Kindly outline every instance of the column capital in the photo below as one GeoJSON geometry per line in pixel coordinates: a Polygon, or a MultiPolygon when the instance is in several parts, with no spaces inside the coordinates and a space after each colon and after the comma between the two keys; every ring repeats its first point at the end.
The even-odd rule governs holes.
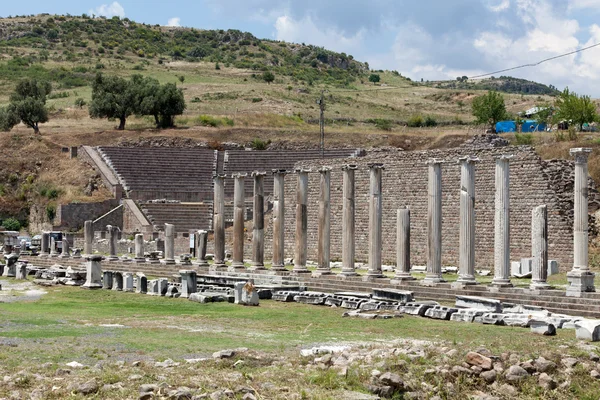
{"type": "Polygon", "coordinates": [[[243,173],[239,172],[241,173],[235,173],[231,175],[231,178],[236,179],[240,178],[244,178],[248,176],[248,174],[247,173],[243,173]]]}
{"type": "Polygon", "coordinates": [[[323,166],[317,170],[319,171],[317,172],[322,173],[327,173],[332,171],[332,167],[328,166],[323,166]]]}
{"type": "Polygon", "coordinates": [[[358,168],[359,167],[355,164],[346,164],[342,166],[342,170],[357,170],[358,168]]]}
{"type": "Polygon", "coordinates": [[[228,176],[225,174],[213,174],[213,179],[224,179],[228,176]]]}
{"type": "Polygon", "coordinates": [[[441,164],[445,162],[445,161],[441,159],[431,158],[426,161],[426,165],[430,165],[441,164]]]}
{"type": "Polygon", "coordinates": [[[289,173],[290,172],[285,169],[272,169],[272,174],[275,175],[285,175],[289,173]]]}
{"type": "Polygon", "coordinates": [[[571,148],[570,151],[570,155],[574,157],[575,159],[575,163],[577,164],[581,164],[586,163],[590,153],[592,152],[592,148],[571,148]]]}
{"type": "Polygon", "coordinates": [[[253,171],[251,174],[252,177],[262,176],[266,176],[267,172],[265,171],[253,171]]]}
{"type": "Polygon", "coordinates": [[[381,169],[381,170],[385,169],[384,164],[382,163],[368,163],[367,165],[369,169],[381,169]]]}
{"type": "Polygon", "coordinates": [[[309,168],[297,168],[293,171],[297,174],[301,174],[306,173],[306,174],[311,172],[313,171],[309,168]]]}
{"type": "Polygon", "coordinates": [[[463,156],[458,158],[458,162],[459,164],[466,163],[477,163],[481,161],[477,156],[473,156],[469,155],[467,156],[463,156]]]}
{"type": "Polygon", "coordinates": [[[496,162],[497,161],[501,161],[505,160],[508,161],[513,158],[514,158],[514,155],[510,154],[502,154],[495,157],[496,162]]]}

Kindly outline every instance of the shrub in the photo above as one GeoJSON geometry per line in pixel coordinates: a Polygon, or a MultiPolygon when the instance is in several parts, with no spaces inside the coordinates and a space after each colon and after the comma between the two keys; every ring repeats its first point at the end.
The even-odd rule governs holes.
{"type": "Polygon", "coordinates": [[[252,102],[255,103],[261,102],[263,99],[261,98],[252,98],[252,102]]]}
{"type": "Polygon", "coordinates": [[[424,126],[424,121],[422,116],[420,115],[414,115],[410,117],[407,123],[408,126],[411,127],[420,127],[424,126]]]}
{"type": "Polygon", "coordinates": [[[48,204],[46,207],[46,215],[49,221],[53,221],[56,215],[56,206],[53,204],[48,204]]]}
{"type": "Polygon", "coordinates": [[[77,98],[74,103],[75,106],[79,108],[83,108],[86,104],[85,100],[82,98],[77,98]]]}
{"type": "Polygon", "coordinates": [[[515,137],[516,145],[532,145],[533,143],[533,135],[529,133],[522,134],[516,133],[515,132],[515,137]]]}
{"type": "Polygon", "coordinates": [[[437,126],[437,121],[431,116],[427,116],[425,120],[424,125],[427,127],[432,127],[437,126]]]}
{"type": "Polygon", "coordinates": [[[11,217],[6,219],[1,223],[6,230],[11,231],[19,231],[21,228],[21,223],[16,219],[11,217]]]}
{"type": "Polygon", "coordinates": [[[262,139],[254,138],[251,143],[251,147],[256,150],[265,150],[271,142],[270,140],[266,141],[260,140],[262,139]]]}

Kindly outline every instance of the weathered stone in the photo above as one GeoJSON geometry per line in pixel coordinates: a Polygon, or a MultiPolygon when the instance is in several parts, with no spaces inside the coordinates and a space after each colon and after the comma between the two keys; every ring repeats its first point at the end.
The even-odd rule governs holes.
{"type": "Polygon", "coordinates": [[[108,290],[112,289],[113,283],[113,272],[111,271],[103,271],[103,284],[102,288],[108,290]]]}
{"type": "Polygon", "coordinates": [[[414,298],[413,296],[413,292],[404,290],[395,289],[377,288],[372,288],[372,298],[378,300],[384,300],[395,301],[405,303],[413,302],[414,298]]]}
{"type": "Polygon", "coordinates": [[[85,395],[89,395],[97,392],[99,388],[99,386],[96,380],[92,379],[82,384],[78,385],[75,391],[77,393],[79,393],[85,395]]]}
{"type": "Polygon", "coordinates": [[[124,284],[123,291],[128,292],[133,292],[134,290],[134,282],[133,275],[131,272],[128,272],[124,273],[123,278],[124,284]]]}
{"type": "Polygon", "coordinates": [[[486,381],[486,383],[490,384],[494,382],[496,382],[495,381],[497,377],[497,373],[495,370],[491,370],[489,371],[485,371],[480,374],[480,377],[486,381]]]}
{"type": "Polygon", "coordinates": [[[538,378],[538,382],[539,386],[546,390],[554,390],[557,386],[557,384],[555,380],[547,374],[545,373],[541,373],[538,378]]]}
{"type": "Polygon", "coordinates": [[[95,256],[88,256],[86,259],[86,281],[81,287],[85,289],[99,289],[103,287],[103,275],[101,267],[102,256],[97,255],[95,256]]]}
{"type": "Polygon", "coordinates": [[[431,318],[436,319],[449,320],[452,314],[458,311],[456,308],[453,308],[437,305],[431,308],[430,308],[425,312],[425,316],[431,318]]]}
{"type": "Polygon", "coordinates": [[[299,295],[302,292],[294,291],[278,291],[273,294],[272,299],[272,300],[284,302],[290,302],[294,301],[295,296],[299,295]]]}
{"type": "Polygon", "coordinates": [[[197,293],[197,275],[196,271],[192,270],[181,270],[179,271],[181,278],[181,293],[180,297],[184,298],[188,298],[192,293],[197,293]]]}
{"type": "Polygon", "coordinates": [[[543,321],[533,320],[530,324],[530,328],[531,332],[540,335],[548,336],[552,336],[556,335],[556,328],[553,324],[543,321]]]}
{"type": "Polygon", "coordinates": [[[579,360],[577,358],[571,357],[566,357],[561,360],[561,364],[567,368],[572,368],[579,363],[579,360]]]}
{"type": "Polygon", "coordinates": [[[551,286],[547,284],[548,256],[548,217],[546,204],[533,208],[532,215],[532,281],[530,287],[532,290],[546,289],[551,286]]]}
{"type": "Polygon", "coordinates": [[[529,327],[532,321],[532,316],[524,314],[516,314],[510,313],[512,314],[505,314],[503,320],[504,324],[508,326],[529,327]]]}
{"type": "Polygon", "coordinates": [[[407,207],[402,207],[397,210],[397,224],[396,231],[397,229],[396,266],[396,272],[392,281],[393,283],[400,282],[407,280],[416,280],[410,273],[411,268],[410,249],[410,209],[407,207]]]}
{"type": "Polygon", "coordinates": [[[148,281],[146,276],[142,273],[137,273],[136,293],[143,294],[147,293],[148,289],[148,281]]]}
{"type": "Polygon", "coordinates": [[[320,176],[319,213],[317,239],[318,246],[317,247],[317,268],[314,272],[315,277],[316,276],[331,274],[330,257],[330,220],[331,196],[330,191],[331,169],[330,167],[323,167],[319,169],[320,176]]]}
{"type": "Polygon", "coordinates": [[[308,273],[307,265],[308,233],[308,176],[309,170],[299,169],[295,171],[297,174],[296,201],[296,221],[294,262],[293,273],[308,273]]]}
{"type": "Polygon", "coordinates": [[[381,383],[385,385],[394,387],[397,390],[402,390],[404,387],[404,382],[399,375],[394,373],[388,372],[386,372],[379,376],[378,378],[381,383]]]}
{"type": "Polygon", "coordinates": [[[444,281],[441,270],[442,252],[442,189],[441,160],[433,159],[428,160],[428,218],[427,233],[428,237],[427,246],[427,273],[425,279],[420,283],[424,285],[434,285],[444,281]]]}
{"type": "Polygon", "coordinates": [[[482,355],[476,352],[467,352],[466,358],[466,362],[471,365],[480,367],[485,370],[489,370],[492,369],[492,360],[488,357],[482,355]]]}
{"type": "Polygon", "coordinates": [[[245,204],[245,199],[244,184],[247,174],[243,173],[237,173],[233,175],[234,181],[234,199],[233,203],[234,208],[233,235],[233,253],[232,262],[228,270],[234,272],[237,270],[245,270],[244,259],[244,238],[245,204]]]}
{"type": "Polygon", "coordinates": [[[576,335],[577,339],[585,340],[590,341],[600,341],[600,320],[585,319],[575,323],[576,329],[576,335]]]}
{"type": "Polygon", "coordinates": [[[534,365],[537,371],[538,372],[542,373],[546,372],[550,372],[556,369],[556,365],[554,362],[547,360],[542,357],[540,357],[534,361],[534,365]]]}
{"type": "Polygon", "coordinates": [[[225,199],[224,188],[224,182],[225,176],[216,174],[214,177],[213,221],[214,239],[214,262],[211,268],[217,270],[226,268],[225,259],[225,207],[224,203],[225,199]]]}
{"type": "Polygon", "coordinates": [[[505,316],[504,314],[492,313],[484,313],[483,315],[476,317],[475,316],[474,322],[485,324],[498,325],[504,325],[504,321],[505,316]]]}
{"type": "Polygon", "coordinates": [[[301,303],[308,304],[319,305],[323,305],[327,297],[331,296],[331,294],[319,292],[310,292],[300,292],[298,295],[294,296],[294,301],[301,303]]]}
{"type": "Polygon", "coordinates": [[[450,318],[451,321],[462,322],[467,322],[472,323],[476,319],[474,318],[482,316],[485,312],[484,310],[468,309],[458,309],[458,311],[452,314],[450,318]]]}
{"type": "Polygon", "coordinates": [[[488,298],[475,296],[470,296],[456,295],[456,299],[455,306],[458,308],[466,308],[483,310],[494,313],[502,313],[502,305],[500,301],[495,299],[488,298]]]}
{"type": "Polygon", "coordinates": [[[288,172],[284,170],[273,170],[274,185],[273,194],[273,245],[273,257],[271,271],[284,271],[285,267],[284,263],[285,251],[284,243],[285,237],[285,224],[284,220],[285,216],[285,176],[288,172]]]}
{"type": "Polygon", "coordinates": [[[459,241],[459,254],[460,274],[457,283],[461,285],[470,285],[477,284],[475,277],[475,164],[479,159],[468,156],[458,159],[461,166],[460,210],[459,241]]]}
{"type": "Polygon", "coordinates": [[[264,178],[267,172],[261,172],[255,171],[252,173],[253,181],[253,225],[252,248],[252,257],[251,270],[261,270],[265,269],[264,262],[264,214],[265,210],[264,187],[264,178]]]}
{"type": "Polygon", "coordinates": [[[529,375],[525,369],[517,365],[512,365],[508,370],[505,375],[505,378],[510,382],[517,382],[525,378],[529,375]]]}
{"type": "Polygon", "coordinates": [[[342,240],[342,265],[341,276],[356,276],[355,267],[355,175],[356,165],[345,165],[342,167],[343,173],[343,183],[342,240]]]}
{"type": "Polygon", "coordinates": [[[424,302],[411,302],[404,305],[400,307],[399,311],[402,313],[424,317],[427,311],[435,306],[440,305],[436,302],[426,301],[424,302]]]}
{"type": "Polygon", "coordinates": [[[496,158],[496,163],[495,182],[496,186],[495,199],[495,222],[494,220],[495,234],[494,246],[495,272],[494,278],[492,281],[492,286],[505,287],[512,286],[509,275],[510,269],[510,208],[509,204],[510,200],[509,189],[509,161],[512,156],[508,155],[502,155],[496,158]]]}

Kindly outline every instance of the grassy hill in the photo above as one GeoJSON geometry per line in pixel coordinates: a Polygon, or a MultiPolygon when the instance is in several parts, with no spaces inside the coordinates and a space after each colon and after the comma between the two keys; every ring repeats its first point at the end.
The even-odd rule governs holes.
{"type": "Polygon", "coordinates": [[[553,85],[547,85],[523,79],[506,76],[501,76],[498,78],[493,77],[475,80],[465,80],[464,78],[454,81],[431,81],[427,83],[430,86],[438,88],[470,90],[495,90],[500,92],[509,93],[529,95],[548,95],[553,96],[560,93],[553,85]]]}

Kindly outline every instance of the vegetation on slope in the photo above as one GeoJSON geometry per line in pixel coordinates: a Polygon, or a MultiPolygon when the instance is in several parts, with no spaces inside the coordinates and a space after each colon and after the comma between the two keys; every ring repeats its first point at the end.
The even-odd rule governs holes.
{"type": "Polygon", "coordinates": [[[438,88],[472,90],[491,90],[508,93],[531,95],[548,95],[552,96],[560,94],[558,89],[552,85],[547,85],[524,79],[516,78],[508,76],[501,76],[498,78],[492,77],[487,79],[469,80],[465,77],[460,77],[455,81],[431,81],[427,83],[430,86],[438,88]]]}

